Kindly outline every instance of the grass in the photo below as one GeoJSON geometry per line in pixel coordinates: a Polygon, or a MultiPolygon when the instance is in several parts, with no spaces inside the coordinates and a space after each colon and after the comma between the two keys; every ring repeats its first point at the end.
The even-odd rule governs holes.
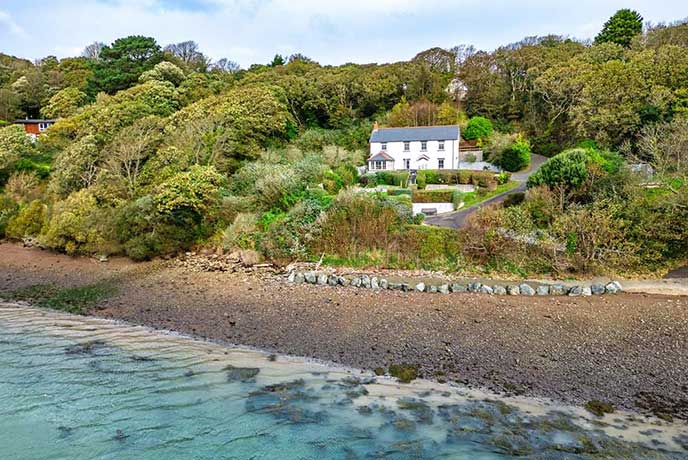
{"type": "Polygon", "coordinates": [[[494,191],[490,191],[484,194],[479,195],[477,192],[471,192],[463,194],[464,209],[474,206],[491,198],[498,195],[506,192],[515,188],[520,184],[516,181],[510,181],[505,184],[499,185],[494,191]]]}
{"type": "Polygon", "coordinates": [[[9,298],[12,300],[22,300],[27,301],[36,306],[57,310],[80,315],[86,314],[88,310],[98,306],[102,301],[116,293],[116,289],[113,283],[109,281],[103,281],[95,283],[76,287],[61,288],[53,284],[39,284],[30,286],[9,292],[9,298]]]}

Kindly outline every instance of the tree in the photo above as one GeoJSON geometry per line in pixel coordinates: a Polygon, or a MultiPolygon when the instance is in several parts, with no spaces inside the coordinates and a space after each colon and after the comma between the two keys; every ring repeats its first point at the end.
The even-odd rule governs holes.
{"type": "Polygon", "coordinates": [[[239,72],[241,68],[238,63],[235,62],[226,58],[222,58],[216,62],[211,65],[211,69],[212,71],[228,73],[233,74],[239,72]]]}
{"type": "Polygon", "coordinates": [[[650,163],[660,175],[667,177],[676,176],[682,178],[684,182],[688,184],[688,118],[675,118],[671,123],[649,125],[642,130],[637,146],[640,160],[650,163]]]}
{"type": "Polygon", "coordinates": [[[131,36],[118,39],[109,46],[104,46],[101,50],[99,59],[93,62],[93,73],[88,84],[88,94],[93,97],[101,91],[112,94],[120,90],[126,89],[136,84],[141,74],[146,71],[151,69],[162,60],[163,54],[159,46],[153,38],[141,36],[131,36]]]}
{"type": "Polygon", "coordinates": [[[53,119],[67,117],[74,115],[80,107],[84,106],[88,100],[88,96],[76,88],[68,87],[55,94],[49,101],[48,104],[41,108],[41,115],[46,118],[53,119]]]}
{"type": "Polygon", "coordinates": [[[279,54],[276,54],[273,59],[269,65],[271,67],[283,66],[286,62],[284,57],[279,54]]]}
{"type": "Polygon", "coordinates": [[[0,129],[0,171],[10,168],[13,164],[31,151],[32,145],[21,126],[11,125],[0,129]]]}
{"type": "Polygon", "coordinates": [[[189,69],[202,72],[208,71],[207,70],[211,61],[199,50],[198,44],[194,41],[186,41],[175,44],[167,45],[164,49],[164,51],[173,55],[180,59],[189,69]]]}
{"type": "Polygon", "coordinates": [[[95,41],[91,45],[86,46],[82,52],[82,57],[93,60],[99,60],[102,49],[106,46],[104,43],[95,41]]]}
{"type": "Polygon", "coordinates": [[[467,125],[463,132],[463,138],[467,140],[475,140],[487,138],[493,131],[493,127],[492,123],[489,119],[482,117],[476,116],[478,117],[473,117],[469,120],[467,125]]]}
{"type": "Polygon", "coordinates": [[[186,77],[183,71],[175,65],[169,62],[163,61],[155,66],[154,68],[141,74],[138,80],[142,83],[149,81],[166,81],[171,83],[176,86],[180,85],[186,77]]]}
{"type": "Polygon", "coordinates": [[[614,14],[604,25],[602,30],[595,39],[596,44],[611,42],[625,47],[629,47],[633,38],[642,33],[642,25],[643,19],[641,15],[635,11],[628,9],[621,9],[614,14]]]}

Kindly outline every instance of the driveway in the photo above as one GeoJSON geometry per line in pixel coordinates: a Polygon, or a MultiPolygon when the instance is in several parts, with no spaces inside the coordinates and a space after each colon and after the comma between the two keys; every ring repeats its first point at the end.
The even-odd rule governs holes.
{"type": "Polygon", "coordinates": [[[512,174],[512,180],[520,182],[518,186],[510,190],[468,208],[462,209],[458,211],[435,216],[429,216],[425,218],[424,223],[431,225],[458,229],[464,226],[467,218],[484,206],[492,205],[503,202],[509,195],[520,192],[526,191],[526,183],[529,177],[538,170],[541,166],[548,158],[540,155],[532,154],[530,167],[524,171],[512,174]]]}

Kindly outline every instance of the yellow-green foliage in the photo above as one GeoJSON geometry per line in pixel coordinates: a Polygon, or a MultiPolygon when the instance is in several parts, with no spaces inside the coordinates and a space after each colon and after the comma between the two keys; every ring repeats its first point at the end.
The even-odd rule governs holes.
{"type": "Polygon", "coordinates": [[[151,115],[164,117],[169,115],[179,108],[178,92],[170,82],[149,81],[110,96],[103,94],[99,95],[95,103],[86,107],[77,114],[71,117],[59,120],[50,130],[50,141],[59,143],[89,135],[93,135],[100,141],[105,142],[110,140],[121,129],[132,124],[136,120],[151,115]]]}
{"type": "Polygon", "coordinates": [[[21,209],[17,215],[9,220],[6,230],[6,235],[11,238],[17,239],[21,239],[27,236],[37,236],[41,231],[46,222],[47,214],[47,208],[40,200],[35,200],[25,207],[21,209]]]}
{"type": "Polygon", "coordinates": [[[237,215],[233,223],[224,231],[223,238],[223,246],[225,250],[242,249],[254,249],[256,244],[256,237],[259,232],[258,220],[256,215],[252,213],[242,213],[237,215]]]}
{"type": "Polygon", "coordinates": [[[0,128],[0,171],[11,166],[23,156],[29,154],[33,147],[22,126],[14,125],[0,128]]]}
{"type": "Polygon", "coordinates": [[[57,156],[54,165],[50,181],[49,190],[62,198],[72,192],[91,185],[95,181],[98,171],[98,164],[101,160],[101,151],[95,136],[91,135],[85,135],[72,143],[57,156]]]}
{"type": "Polygon", "coordinates": [[[173,216],[186,215],[199,222],[216,210],[220,202],[220,187],[226,186],[226,179],[212,167],[192,166],[188,171],[182,172],[174,176],[160,185],[157,193],[154,197],[154,201],[157,211],[163,215],[173,216]]]}
{"type": "Polygon", "coordinates": [[[107,245],[101,229],[98,225],[98,209],[96,200],[88,189],[83,189],[70,195],[64,200],[56,203],[52,211],[46,228],[39,238],[48,247],[71,254],[91,253],[99,251],[107,245]]]}
{"type": "Polygon", "coordinates": [[[78,109],[88,102],[88,96],[77,88],[69,87],[58,92],[53,96],[50,99],[47,105],[41,108],[41,115],[46,118],[54,119],[59,118],[69,117],[77,113],[78,109]]]}

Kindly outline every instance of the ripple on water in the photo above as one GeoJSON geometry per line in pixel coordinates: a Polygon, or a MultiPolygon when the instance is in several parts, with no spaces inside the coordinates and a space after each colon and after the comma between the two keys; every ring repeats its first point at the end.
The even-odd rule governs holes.
{"type": "Polygon", "coordinates": [[[686,424],[647,420],[621,413],[598,420],[581,410],[523,398],[500,398],[477,391],[420,381],[401,386],[388,379],[285,356],[280,357],[246,349],[236,349],[94,318],[87,318],[0,304],[0,436],[3,458],[20,459],[86,458],[99,459],[136,458],[142,460],[164,458],[205,459],[415,459],[444,458],[489,460],[519,458],[558,460],[609,458],[648,459],[683,459],[688,455],[688,430],[686,424]]]}

